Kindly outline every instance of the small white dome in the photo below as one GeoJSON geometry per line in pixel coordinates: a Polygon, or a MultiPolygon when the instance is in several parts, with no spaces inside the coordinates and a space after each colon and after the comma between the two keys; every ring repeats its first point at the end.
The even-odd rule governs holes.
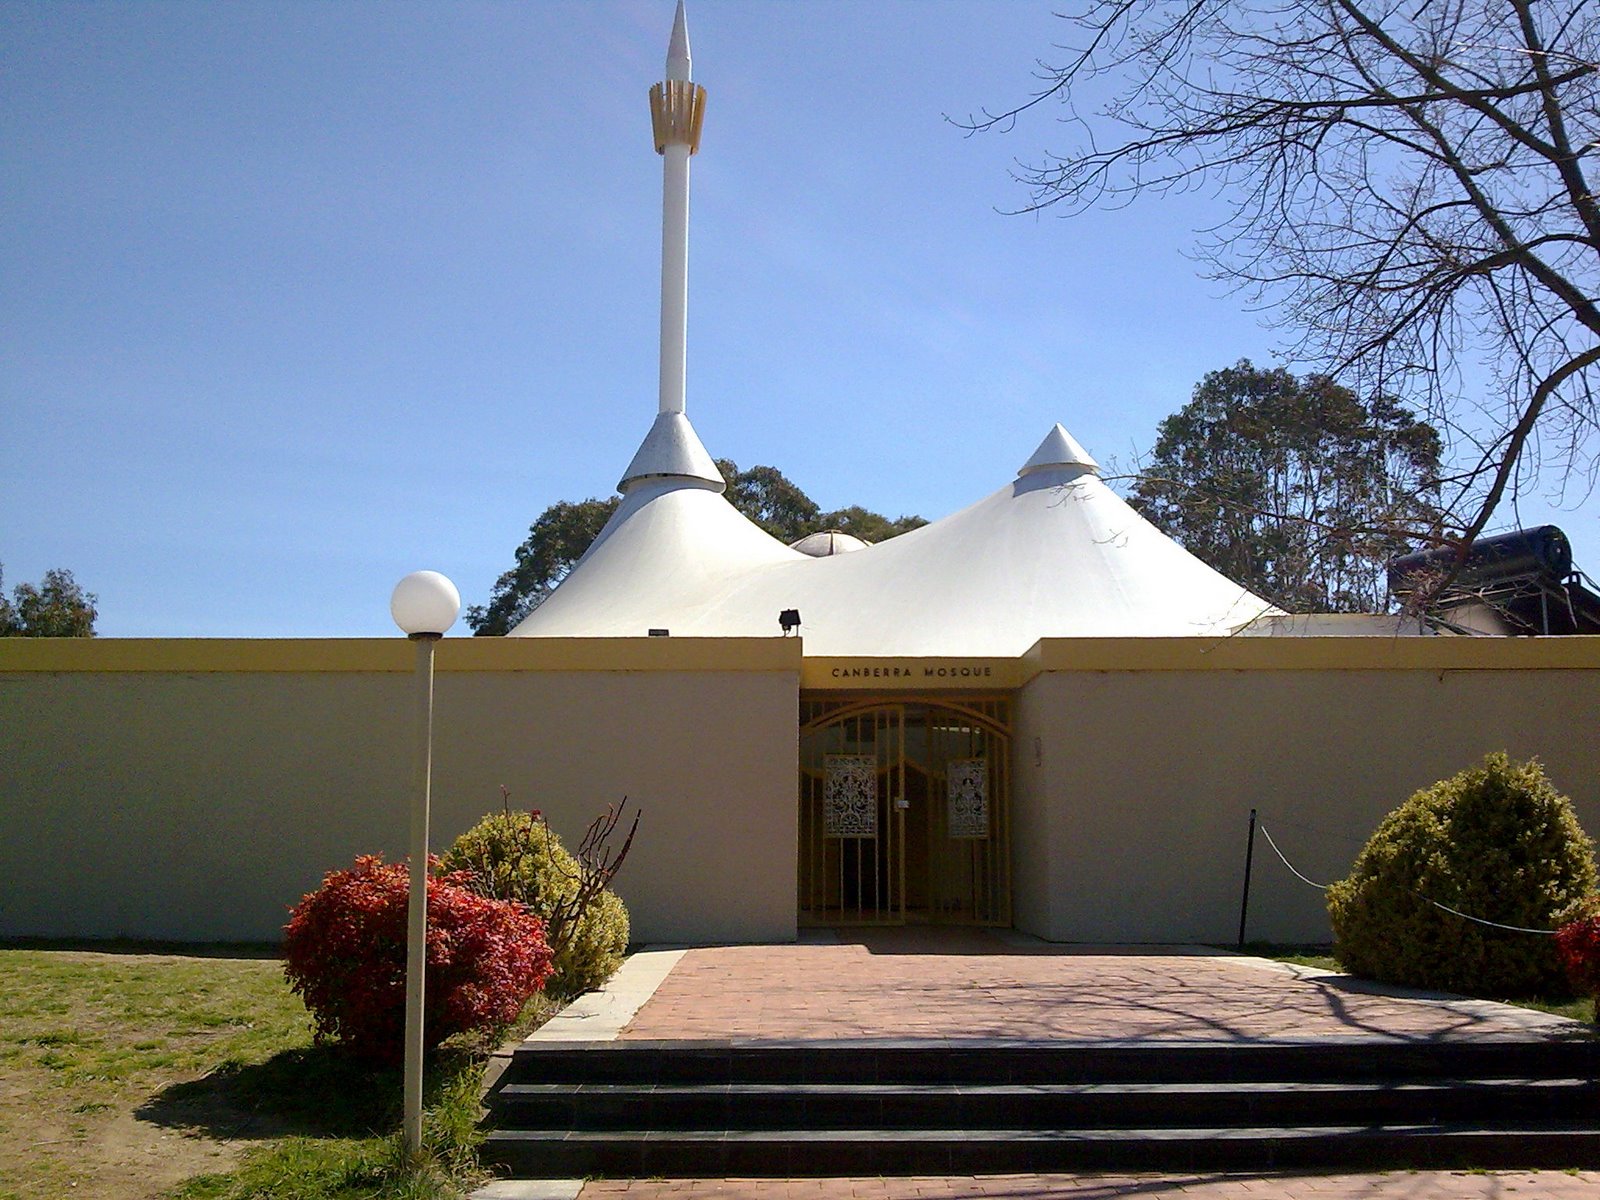
{"type": "Polygon", "coordinates": [[[828,530],[810,534],[790,544],[790,548],[809,556],[817,558],[860,550],[865,548],[871,544],[858,537],[836,530],[828,530]]]}

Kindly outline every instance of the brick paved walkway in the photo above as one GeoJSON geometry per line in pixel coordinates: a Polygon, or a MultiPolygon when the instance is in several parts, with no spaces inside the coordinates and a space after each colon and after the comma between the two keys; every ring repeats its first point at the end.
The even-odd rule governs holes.
{"type": "Polygon", "coordinates": [[[794,1200],[1031,1200],[1062,1196],[1077,1200],[1109,1200],[1115,1198],[1210,1200],[1593,1200],[1600,1192],[1600,1172],[1495,1172],[1483,1174],[1426,1171],[1379,1174],[1306,1175],[1176,1176],[1124,1175],[1044,1175],[935,1178],[595,1181],[584,1184],[578,1200],[794,1200]]]}
{"type": "Polygon", "coordinates": [[[1105,954],[987,933],[909,928],[841,934],[839,942],[696,949],[686,954],[622,1033],[623,1038],[999,1038],[1213,1040],[1371,1036],[1481,1039],[1521,1035],[1541,1017],[1496,1005],[1398,997],[1341,977],[1307,978],[1224,955],[1147,953],[1105,954]]]}
{"type": "Polygon", "coordinates": [[[995,1174],[957,1179],[620,1179],[585,1183],[578,1200],[715,1200],[959,1200],[965,1196],[990,1200],[1032,1200],[1060,1195],[1074,1200],[1109,1200],[1113,1197],[1147,1198],[1182,1197],[1186,1200],[1593,1200],[1600,1192],[1600,1171],[1492,1171],[1483,1175],[1456,1171],[1397,1171],[1387,1174],[1267,1174],[1154,1176],[1147,1174],[995,1174]]]}
{"type": "MultiPolygon", "coordinates": [[[[620,1034],[628,1039],[912,1037],[1227,1040],[1377,1036],[1436,1039],[1526,1036],[1531,1027],[1561,1032],[1561,1022],[1491,1004],[1392,994],[1339,977],[1304,977],[1250,960],[1208,953],[1088,951],[977,931],[903,929],[818,936],[796,945],[707,948],[687,951],[620,1034]]],[[[1021,1200],[1048,1197],[1231,1200],[1597,1200],[1600,1172],[1494,1172],[1418,1171],[1327,1175],[1108,1174],[771,1180],[594,1180],[582,1184],[578,1200],[1021,1200]]]]}

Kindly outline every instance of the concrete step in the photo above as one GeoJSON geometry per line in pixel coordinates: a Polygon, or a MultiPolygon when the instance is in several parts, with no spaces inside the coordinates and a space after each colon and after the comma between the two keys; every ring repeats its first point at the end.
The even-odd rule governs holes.
{"type": "Polygon", "coordinates": [[[503,1086],[494,1098],[498,1122],[504,1128],[613,1130],[624,1129],[996,1129],[1030,1127],[1067,1128],[1300,1125],[1338,1123],[1546,1120],[1586,1116],[1600,1119],[1600,1083],[1590,1078],[1530,1079],[1442,1079],[1419,1082],[1310,1082],[983,1084],[647,1083],[516,1083],[503,1086]]]}
{"type": "Polygon", "coordinates": [[[1594,1167],[1600,1161],[1600,1041],[1531,1038],[1456,1043],[1379,1038],[1233,1044],[906,1041],[538,1044],[520,1049],[488,1098],[492,1122],[484,1157],[517,1174],[532,1176],[828,1175],[1075,1170],[1500,1167],[1594,1167]]]}
{"type": "Polygon", "coordinates": [[[1207,1170],[1451,1168],[1545,1169],[1595,1166],[1598,1134],[1590,1124],[1532,1123],[1505,1127],[1462,1125],[1317,1126],[1313,1127],[952,1130],[812,1130],[580,1131],[494,1130],[484,1146],[485,1158],[517,1175],[536,1178],[621,1177],[769,1177],[995,1173],[1082,1170],[1207,1170]]]}
{"type": "Polygon", "coordinates": [[[1600,1076],[1600,1039],[1561,1041],[1539,1038],[1471,1042],[1352,1037],[1334,1042],[1195,1043],[1018,1041],[992,1042],[906,1041],[778,1042],[653,1042],[537,1043],[519,1048],[501,1082],[589,1083],[1053,1083],[1416,1080],[1458,1078],[1600,1076]]]}

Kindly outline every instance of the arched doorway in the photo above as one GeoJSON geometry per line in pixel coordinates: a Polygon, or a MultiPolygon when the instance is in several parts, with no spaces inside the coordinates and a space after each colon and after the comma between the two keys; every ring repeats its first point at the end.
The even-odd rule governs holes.
{"type": "Polygon", "coordinates": [[[898,924],[908,921],[1010,926],[1010,702],[1005,698],[801,698],[798,918],[805,925],[898,924]]]}

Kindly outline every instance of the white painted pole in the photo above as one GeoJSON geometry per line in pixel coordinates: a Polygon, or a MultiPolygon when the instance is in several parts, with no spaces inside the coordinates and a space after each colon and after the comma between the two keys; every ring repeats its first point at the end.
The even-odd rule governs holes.
{"type": "Polygon", "coordinates": [[[404,1139],[407,1152],[414,1161],[422,1155],[424,1024],[429,818],[430,814],[434,647],[441,635],[437,633],[411,634],[416,646],[416,737],[413,799],[410,830],[410,887],[408,922],[404,1064],[404,1139]]]}
{"type": "Polygon", "coordinates": [[[698,112],[703,104],[704,91],[692,85],[692,63],[683,3],[678,1],[666,61],[666,82],[652,90],[652,116],[659,151],[663,156],[663,200],[659,404],[660,413],[685,412],[688,276],[689,188],[689,159],[698,147],[698,112]]]}
{"type": "Polygon", "coordinates": [[[411,573],[398,582],[391,597],[390,611],[397,625],[416,645],[416,681],[415,764],[411,820],[404,1048],[404,1098],[403,1135],[407,1154],[415,1161],[422,1157],[422,1111],[429,820],[431,769],[434,646],[459,615],[460,595],[453,583],[438,572],[425,570],[411,573]]]}
{"type": "Polygon", "coordinates": [[[685,412],[688,279],[689,144],[668,144],[663,151],[663,209],[659,400],[659,411],[663,413],[681,413],[685,412]]]}

